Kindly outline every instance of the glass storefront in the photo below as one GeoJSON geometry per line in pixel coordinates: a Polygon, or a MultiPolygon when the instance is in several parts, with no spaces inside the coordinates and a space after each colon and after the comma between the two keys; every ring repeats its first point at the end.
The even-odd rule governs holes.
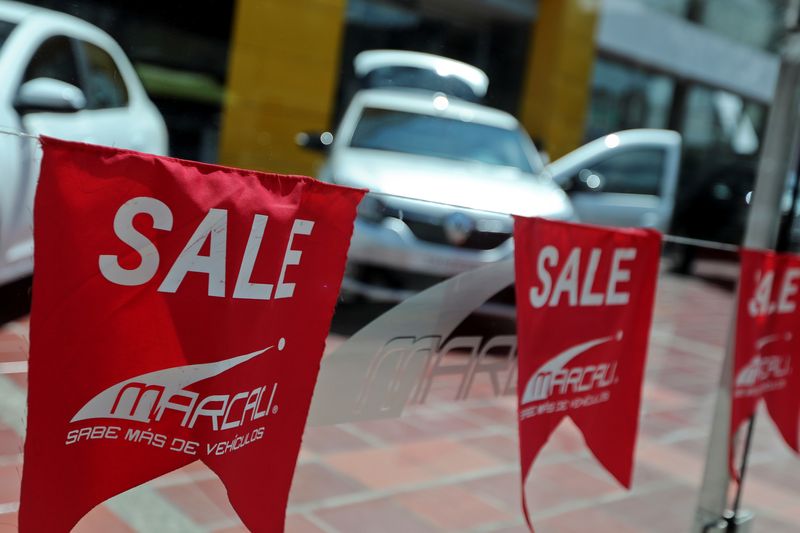
{"type": "MultiPolygon", "coordinates": [[[[287,531],[367,532],[522,531],[518,433],[516,309],[511,261],[515,239],[511,213],[597,225],[656,228],[663,233],[738,245],[745,225],[769,110],[769,90],[748,92],[748,84],[771,86],[772,78],[752,76],[727,85],[697,66],[724,73],[742,57],[775,70],[789,0],[258,0],[124,3],[95,0],[33,0],[28,3],[74,15],[108,32],[120,45],[166,125],[169,156],[295,175],[371,191],[359,206],[341,293],[327,342],[328,361],[363,352],[367,361],[347,362],[325,386],[345,392],[357,416],[322,402],[332,419],[307,428],[288,506],[287,531]],[[456,94],[454,83],[408,89],[405,66],[384,67],[394,78],[367,94],[352,64],[358,53],[379,49],[424,52],[478,67],[489,79],[487,96],[456,94]],[[618,5],[618,20],[643,22],[618,40],[600,41],[605,6],[618,5]],[[695,43],[712,41],[722,47],[694,55],[695,43]],[[647,39],[670,22],[667,40],[647,39]],[[367,323],[382,330],[380,337],[362,332],[367,323]],[[440,289],[416,299],[436,282],[440,289]]],[[[712,413],[734,305],[737,268],[733,251],[721,263],[702,259],[692,278],[661,268],[644,385],[638,464],[632,491],[626,492],[596,464],[572,422],[560,427],[545,449],[527,486],[538,532],[583,531],[588,523],[599,532],[685,531],[695,507],[712,413]]],[[[97,508],[82,529],[158,531],[165,515],[175,531],[239,532],[241,525],[216,474],[196,463],[97,508]]],[[[0,500],[0,526],[16,528],[28,368],[31,267],[0,290],[0,481],[9,487],[0,500]]],[[[83,112],[129,107],[139,86],[126,84],[112,53],[61,35],[42,42],[20,77],[28,83],[42,77],[70,84],[86,98],[83,106],[48,114],[66,122],[83,112]]],[[[758,456],[751,473],[762,484],[747,497],[762,514],[759,526],[778,532],[800,528],[796,509],[775,495],[797,489],[798,463],[764,424],[758,428],[758,456]]],[[[11,221],[22,235],[32,227],[31,209],[22,201],[9,205],[0,194],[0,275],[11,221]]],[[[15,173],[20,137],[0,136],[8,161],[4,176],[15,173]]],[[[11,45],[15,24],[0,20],[0,50],[11,45]]],[[[36,170],[33,147],[19,157],[23,171],[36,170]]],[[[472,87],[445,68],[432,76],[472,87]]],[[[20,113],[0,128],[23,129],[25,112],[20,113]]],[[[22,136],[29,149],[45,127],[22,136]]],[[[552,338],[574,333],[574,324],[565,323],[552,338]]],[[[75,134],[76,140],[99,143],[97,136],[75,134]]],[[[673,264],[667,246],[659,264],[673,264]]],[[[580,290],[593,297],[590,277],[580,290]]],[[[131,122],[108,129],[132,132],[131,122]]]]}
{"type": "Polygon", "coordinates": [[[789,0],[704,0],[701,5],[699,22],[705,27],[721,35],[756,48],[771,51],[777,51],[785,32],[785,17],[790,3],[789,0]]]}
{"type": "Polygon", "coordinates": [[[604,58],[597,58],[594,65],[591,102],[586,127],[586,139],[590,140],[615,131],[634,128],[667,128],[674,84],[673,80],[666,76],[654,73],[616,61],[604,58]]]}

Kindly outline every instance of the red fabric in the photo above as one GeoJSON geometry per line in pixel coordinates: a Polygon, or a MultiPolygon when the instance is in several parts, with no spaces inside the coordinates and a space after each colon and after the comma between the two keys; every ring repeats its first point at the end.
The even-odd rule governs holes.
{"type": "Polygon", "coordinates": [[[741,261],[734,360],[733,368],[730,453],[731,469],[734,479],[739,479],[734,465],[733,440],[742,423],[755,413],[759,400],[763,398],[769,413],[787,444],[796,452],[800,452],[798,440],[798,417],[800,413],[800,343],[800,257],[790,254],[780,254],[770,251],[741,250],[741,261]]]}
{"type": "Polygon", "coordinates": [[[523,490],[523,509],[530,525],[524,486],[533,462],[552,433],[565,417],[570,417],[581,431],[592,453],[620,483],[630,488],[644,366],[651,322],[660,251],[660,236],[656,231],[640,229],[615,230],[568,223],[517,217],[514,230],[517,307],[517,328],[520,346],[518,383],[520,452],[523,490]]]}
{"type": "Polygon", "coordinates": [[[41,173],[35,204],[35,260],[29,377],[28,423],[19,522],[22,533],[68,532],[85,513],[108,498],[199,459],[222,479],[232,504],[246,526],[255,532],[282,531],[287,499],[310,401],[343,272],[356,206],[363,192],[325,184],[310,179],[233,169],[45,138],[41,173]],[[262,239],[255,239],[256,258],[244,283],[273,283],[271,299],[234,297],[242,261],[257,215],[268,216],[262,239]],[[172,213],[169,230],[162,208],[160,230],[151,214],[139,213],[132,220],[132,227],[156,247],[128,246],[114,230],[123,203],[134,210],[161,202],[172,213]],[[219,280],[204,272],[189,271],[173,292],[158,290],[182,250],[193,247],[196,258],[188,266],[200,270],[212,254],[225,272],[219,280]],[[158,267],[145,283],[121,285],[100,270],[103,262],[116,261],[121,270],[133,271],[158,257],[158,267]],[[213,209],[225,210],[225,220],[191,243],[195,230],[213,209]],[[289,235],[297,218],[315,222],[310,232],[289,235]],[[283,296],[277,297],[284,262],[283,296]],[[289,281],[295,284],[292,296],[286,296],[289,281]]]}

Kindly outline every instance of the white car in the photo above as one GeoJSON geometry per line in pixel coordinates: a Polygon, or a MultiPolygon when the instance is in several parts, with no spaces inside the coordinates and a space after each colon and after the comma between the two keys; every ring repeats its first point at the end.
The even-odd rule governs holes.
{"type": "MultiPolygon", "coordinates": [[[[167,131],[162,117],[145,92],[132,66],[119,46],[110,36],[94,26],[72,16],[15,2],[0,1],[0,132],[22,132],[32,135],[42,134],[60,138],[163,154],[167,152],[167,131]]],[[[0,133],[0,285],[32,273],[32,209],[41,151],[35,140],[0,133]]]]}
{"type": "Polygon", "coordinates": [[[586,145],[545,167],[531,139],[515,118],[508,113],[475,103],[486,91],[488,80],[474,66],[427,54],[381,50],[364,52],[355,59],[356,72],[367,80],[368,87],[356,93],[343,116],[335,135],[303,133],[297,141],[309,148],[325,148],[329,155],[318,177],[326,181],[370,190],[359,208],[342,290],[374,300],[398,301],[436,281],[513,255],[512,214],[622,226],[648,226],[666,231],[671,217],[680,156],[680,134],[661,130],[632,130],[610,135],[586,145]],[[468,101],[448,89],[456,87],[458,94],[472,93],[468,101]]]}

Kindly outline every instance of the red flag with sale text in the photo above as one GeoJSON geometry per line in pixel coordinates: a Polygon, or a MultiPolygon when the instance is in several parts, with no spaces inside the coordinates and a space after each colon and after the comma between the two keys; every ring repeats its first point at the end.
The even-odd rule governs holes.
{"type": "Polygon", "coordinates": [[[660,252],[660,235],[651,229],[611,229],[533,218],[516,217],[514,230],[517,312],[517,327],[519,342],[518,406],[523,509],[530,525],[524,486],[533,462],[552,433],[565,417],[570,417],[581,431],[589,448],[604,467],[625,487],[630,488],[644,367],[652,315],[660,252]]]}
{"type": "Polygon", "coordinates": [[[92,508],[115,495],[198,460],[213,470],[225,485],[231,503],[248,529],[259,532],[283,531],[286,504],[311,397],[343,273],[357,203],[364,193],[304,178],[242,170],[43,138],[43,158],[34,211],[35,261],[29,371],[28,417],[19,521],[21,533],[67,532],[92,508]]]}
{"type": "Polygon", "coordinates": [[[759,401],[763,398],[768,412],[788,445],[796,452],[800,452],[798,437],[798,417],[800,413],[800,354],[800,309],[797,304],[800,299],[800,256],[769,251],[743,249],[740,253],[741,265],[737,313],[732,392],[730,465],[734,480],[739,478],[733,463],[733,440],[743,422],[755,413],[759,401]]]}

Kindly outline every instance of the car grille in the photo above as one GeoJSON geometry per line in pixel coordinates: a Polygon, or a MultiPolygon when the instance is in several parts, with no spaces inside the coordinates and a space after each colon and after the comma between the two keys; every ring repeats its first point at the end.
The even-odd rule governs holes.
{"type": "Polygon", "coordinates": [[[459,245],[455,245],[447,239],[444,229],[441,225],[422,221],[411,220],[404,218],[405,223],[416,237],[421,240],[433,243],[446,245],[469,249],[482,250],[489,250],[498,247],[509,239],[511,235],[507,233],[486,232],[475,230],[470,234],[466,241],[459,245]]]}

